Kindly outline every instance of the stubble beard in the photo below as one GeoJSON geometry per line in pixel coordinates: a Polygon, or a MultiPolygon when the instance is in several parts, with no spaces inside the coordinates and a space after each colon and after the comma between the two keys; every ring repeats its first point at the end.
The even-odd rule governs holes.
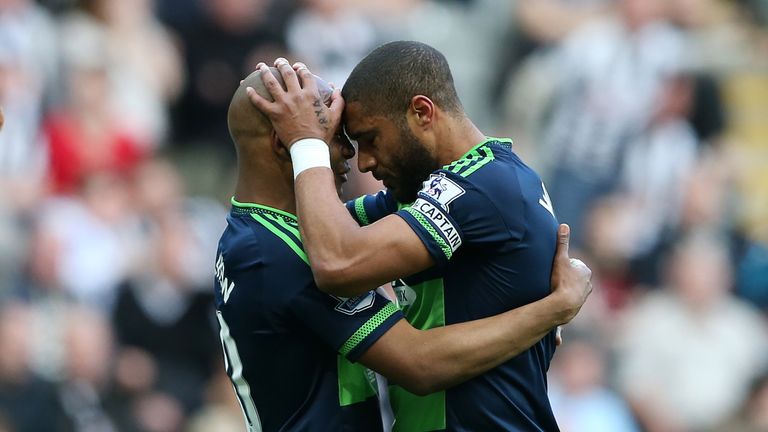
{"type": "Polygon", "coordinates": [[[399,203],[408,204],[414,202],[420,189],[431,173],[440,168],[438,161],[431,155],[427,149],[410,130],[407,125],[402,125],[400,132],[400,149],[393,162],[393,173],[395,177],[395,187],[392,191],[394,197],[399,203]]]}

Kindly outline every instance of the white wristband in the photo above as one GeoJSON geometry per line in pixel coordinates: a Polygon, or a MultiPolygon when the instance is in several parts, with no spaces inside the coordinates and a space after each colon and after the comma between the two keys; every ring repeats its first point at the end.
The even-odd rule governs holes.
{"type": "Polygon", "coordinates": [[[328,145],[322,140],[315,138],[305,138],[297,141],[290,149],[290,153],[293,165],[294,179],[302,172],[307,169],[318,167],[325,167],[330,168],[330,155],[328,145]]]}

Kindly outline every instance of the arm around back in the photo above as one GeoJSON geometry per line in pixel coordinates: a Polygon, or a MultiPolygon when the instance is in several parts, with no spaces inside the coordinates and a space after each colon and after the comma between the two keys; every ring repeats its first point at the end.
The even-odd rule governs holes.
{"type": "Polygon", "coordinates": [[[492,317],[423,331],[415,329],[402,320],[393,326],[360,357],[360,362],[382,374],[412,393],[421,395],[445,389],[470,379],[503,363],[531,347],[555,327],[566,323],[574,318],[592,291],[591,270],[578,260],[571,259],[568,252],[570,231],[567,225],[560,225],[558,232],[558,244],[553,266],[552,284],[553,292],[543,299],[492,317]]]}
{"type": "Polygon", "coordinates": [[[394,325],[359,358],[359,362],[383,375],[410,392],[420,396],[449,388],[483,373],[503,363],[528,349],[558,325],[566,323],[572,316],[570,312],[576,305],[569,303],[572,299],[554,293],[541,300],[492,317],[423,331],[415,329],[403,320],[394,325]]]}

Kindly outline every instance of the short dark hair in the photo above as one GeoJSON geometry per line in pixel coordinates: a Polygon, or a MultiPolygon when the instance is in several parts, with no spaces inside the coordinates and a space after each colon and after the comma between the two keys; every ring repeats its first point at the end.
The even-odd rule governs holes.
{"type": "Polygon", "coordinates": [[[444,55],[434,48],[423,43],[412,41],[395,41],[383,45],[375,49],[358,63],[343,86],[342,95],[347,103],[360,102],[368,114],[383,115],[396,120],[406,112],[412,98],[417,95],[423,95],[429,98],[443,110],[457,114],[464,111],[457,95],[449,65],[444,55]]]}

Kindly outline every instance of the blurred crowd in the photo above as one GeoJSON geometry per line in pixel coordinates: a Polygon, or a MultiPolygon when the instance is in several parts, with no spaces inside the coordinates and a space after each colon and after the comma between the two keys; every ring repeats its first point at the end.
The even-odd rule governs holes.
{"type": "MultiPolygon", "coordinates": [[[[0,432],[53,431],[229,432],[243,430],[241,412],[224,372],[212,303],[214,253],[233,187],[235,154],[227,132],[226,111],[232,92],[257,63],[280,56],[305,63],[317,74],[339,85],[368,50],[391,39],[414,39],[434,45],[448,57],[465,110],[488,135],[512,137],[517,152],[543,175],[559,219],[573,226],[572,252],[593,268],[595,291],[582,312],[567,328],[549,375],[553,408],[564,432],[768,432],[768,1],[759,0],[0,0],[0,105],[6,121],[0,136],[0,432]]],[[[352,197],[382,188],[370,175],[356,175],[345,194],[352,197]]]]}

